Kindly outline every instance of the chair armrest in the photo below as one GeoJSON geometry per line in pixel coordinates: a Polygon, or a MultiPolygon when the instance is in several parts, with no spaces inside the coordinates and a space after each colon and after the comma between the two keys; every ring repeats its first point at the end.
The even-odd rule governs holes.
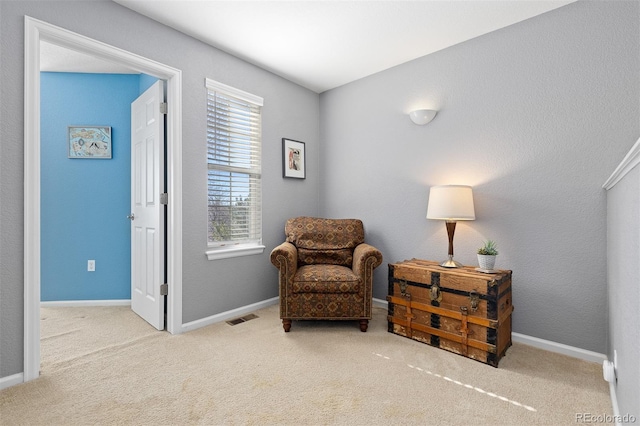
{"type": "Polygon", "coordinates": [[[271,263],[280,270],[280,276],[285,278],[286,282],[290,281],[297,271],[297,248],[292,244],[288,242],[284,242],[272,250],[270,257],[271,263]]]}
{"type": "Polygon", "coordinates": [[[366,268],[370,266],[371,271],[382,264],[383,258],[381,252],[374,247],[366,243],[362,243],[355,248],[353,256],[353,270],[357,275],[362,276],[365,272],[366,268]]]}

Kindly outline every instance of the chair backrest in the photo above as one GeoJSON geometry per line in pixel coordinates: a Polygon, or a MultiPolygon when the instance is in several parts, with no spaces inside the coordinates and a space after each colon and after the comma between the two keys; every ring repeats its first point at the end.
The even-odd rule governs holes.
{"type": "Polygon", "coordinates": [[[285,227],[286,241],[296,246],[298,250],[298,263],[302,265],[309,264],[335,264],[351,267],[353,260],[353,252],[356,246],[364,242],[364,229],[362,221],[358,219],[329,219],[309,217],[298,217],[287,220],[285,227]]]}

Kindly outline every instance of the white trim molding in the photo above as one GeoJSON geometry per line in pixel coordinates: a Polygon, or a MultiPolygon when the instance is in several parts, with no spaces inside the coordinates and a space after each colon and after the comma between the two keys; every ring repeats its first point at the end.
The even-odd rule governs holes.
{"type": "Polygon", "coordinates": [[[233,318],[239,317],[244,315],[269,306],[274,305],[279,303],[279,297],[275,297],[263,301],[241,307],[204,318],[183,324],[182,329],[183,332],[191,331],[213,324],[233,318]]]}
{"type": "Polygon", "coordinates": [[[124,306],[131,306],[131,299],[119,299],[117,300],[79,300],[57,301],[44,301],[40,303],[40,307],[81,307],[124,306]]]}
{"type": "Polygon", "coordinates": [[[40,166],[40,41],[43,40],[125,66],[133,70],[165,80],[167,84],[167,165],[168,185],[167,190],[169,197],[167,223],[167,263],[169,291],[167,298],[167,330],[173,334],[182,332],[182,99],[182,71],[121,49],[33,18],[25,15],[24,114],[24,364],[23,381],[29,381],[39,377],[40,361],[40,328],[39,319],[40,297],[40,237],[40,166]]]}
{"type": "Polygon", "coordinates": [[[243,256],[262,254],[266,246],[260,245],[240,245],[240,246],[228,248],[229,247],[219,248],[211,248],[205,252],[208,260],[217,260],[236,257],[243,256]]]}
{"type": "MultiPolygon", "coordinates": [[[[615,383],[609,383],[610,396],[612,405],[613,415],[615,419],[619,419],[620,417],[620,412],[618,402],[617,400],[616,385],[615,383]]],[[[620,425],[621,423],[620,421],[616,420],[616,425],[620,425]]]]}
{"type": "Polygon", "coordinates": [[[233,96],[237,98],[260,106],[264,106],[264,99],[261,97],[225,84],[219,82],[212,79],[206,78],[205,81],[205,86],[209,89],[213,91],[221,91],[233,96]]]}
{"type": "Polygon", "coordinates": [[[387,309],[388,309],[388,302],[385,300],[381,299],[373,298],[373,306],[376,307],[387,309]]]}
{"type": "Polygon", "coordinates": [[[24,375],[23,373],[20,373],[0,378],[0,390],[1,390],[20,384],[24,382],[24,375]]]}
{"type": "Polygon", "coordinates": [[[608,179],[603,185],[603,189],[609,190],[618,182],[630,171],[637,165],[640,163],[640,137],[608,179]]]}
{"type": "Polygon", "coordinates": [[[36,22],[25,16],[25,58],[24,71],[25,75],[24,96],[24,277],[24,354],[23,378],[25,382],[38,378],[40,363],[40,338],[39,315],[40,291],[40,110],[40,38],[42,30],[36,22]]]}
{"type": "Polygon", "coordinates": [[[515,342],[524,344],[548,351],[562,354],[587,361],[602,364],[603,361],[607,359],[606,355],[599,353],[543,339],[518,333],[512,332],[512,341],[515,342]]]}

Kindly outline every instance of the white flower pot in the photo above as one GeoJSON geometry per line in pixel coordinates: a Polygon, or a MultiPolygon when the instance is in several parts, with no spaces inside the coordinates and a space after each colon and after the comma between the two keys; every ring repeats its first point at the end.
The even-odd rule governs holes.
{"type": "Polygon", "coordinates": [[[477,256],[480,269],[489,270],[493,270],[494,268],[496,257],[495,255],[482,255],[478,254],[477,256]]]}

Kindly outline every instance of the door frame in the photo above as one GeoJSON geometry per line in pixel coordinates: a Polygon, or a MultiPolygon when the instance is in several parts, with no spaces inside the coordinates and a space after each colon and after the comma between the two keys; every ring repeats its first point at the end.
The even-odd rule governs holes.
{"type": "Polygon", "coordinates": [[[169,287],[166,328],[171,334],[179,334],[182,330],[182,113],[182,74],[180,70],[25,15],[24,160],[24,349],[23,382],[38,378],[40,370],[40,311],[41,237],[40,220],[41,214],[40,197],[41,193],[40,180],[40,41],[42,40],[126,66],[132,69],[167,81],[167,101],[168,105],[166,138],[167,148],[167,191],[169,195],[166,241],[167,247],[167,279],[169,287]]]}

